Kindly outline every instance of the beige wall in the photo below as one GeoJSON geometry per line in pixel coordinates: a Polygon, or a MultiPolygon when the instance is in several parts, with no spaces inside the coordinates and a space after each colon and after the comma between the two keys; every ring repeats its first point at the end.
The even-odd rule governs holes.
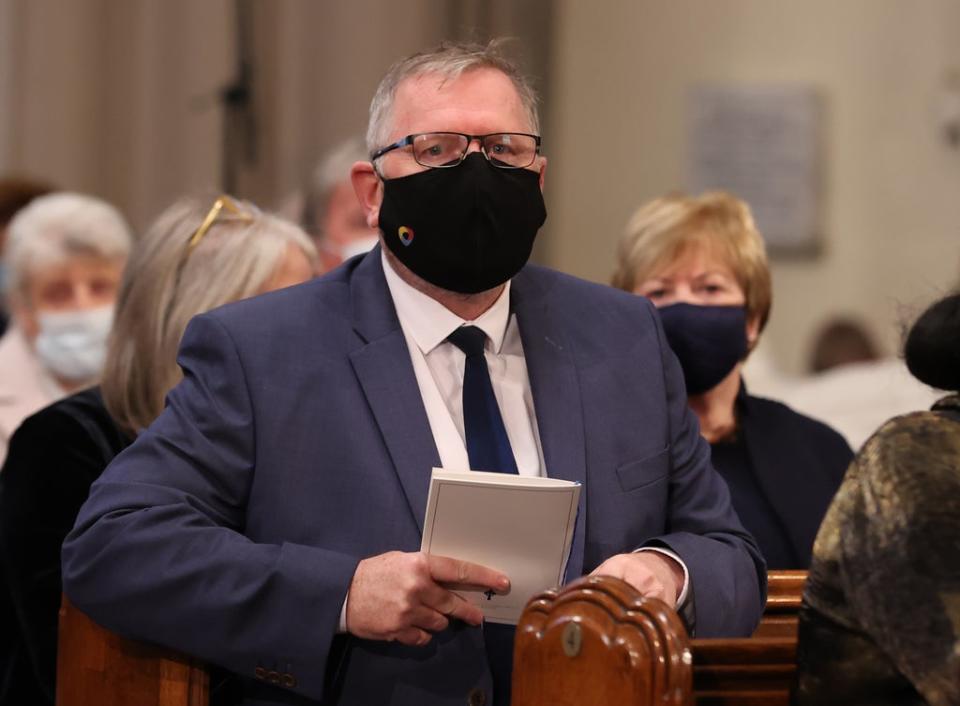
{"type": "MultiPolygon", "coordinates": [[[[220,190],[222,182],[221,144],[224,127],[217,94],[235,75],[237,0],[0,0],[0,173],[20,172],[47,178],[64,187],[97,194],[118,204],[139,228],[180,193],[220,190]]],[[[251,49],[253,69],[253,152],[241,138],[233,153],[239,164],[234,192],[271,208],[299,187],[323,153],[349,136],[365,132],[368,105],[380,77],[395,59],[450,37],[527,36],[516,52],[539,77],[545,76],[549,41],[550,0],[321,0],[239,0],[252,16],[251,49]]]]}
{"type": "Polygon", "coordinates": [[[227,34],[216,29],[228,3],[224,0],[196,3],[189,0],[166,0],[162,5],[151,0],[60,2],[47,0],[2,0],[3,15],[10,19],[12,43],[2,47],[2,56],[16,67],[4,108],[9,147],[3,155],[3,171],[40,175],[66,188],[95,193],[121,206],[137,225],[180,192],[215,188],[219,168],[219,120],[209,98],[227,78],[227,34]]]}
{"type": "MultiPolygon", "coordinates": [[[[0,0],[0,108],[7,107],[11,105],[16,68],[14,52],[14,29],[12,4],[7,0],[0,0]]],[[[10,161],[13,142],[13,133],[9,111],[0,110],[0,165],[7,165],[10,161]]]]}
{"type": "Polygon", "coordinates": [[[384,0],[353,0],[346,2],[287,1],[255,4],[258,71],[258,115],[261,119],[260,157],[263,162],[247,172],[241,191],[265,203],[276,203],[300,185],[321,155],[347,137],[365,132],[369,102],[381,76],[397,58],[439,41],[445,32],[444,0],[418,0],[414,2],[388,2],[384,0]]]}
{"type": "Polygon", "coordinates": [[[549,31],[549,0],[403,0],[351,0],[347,2],[310,2],[303,0],[255,3],[259,95],[257,111],[262,120],[261,133],[262,162],[246,175],[241,191],[267,203],[278,203],[302,184],[323,153],[354,134],[364,134],[370,100],[382,75],[398,58],[429,47],[446,38],[482,38],[505,35],[529,38],[512,47],[518,59],[541,77],[546,71],[549,31]]]}
{"type": "Polygon", "coordinates": [[[960,4],[952,0],[928,0],[918,3],[895,0],[809,0],[794,2],[761,0],[584,2],[565,0],[556,5],[551,117],[553,129],[548,182],[551,233],[547,257],[555,266],[603,282],[608,278],[616,240],[631,210],[646,199],[684,186],[685,134],[684,94],[699,81],[762,82],[808,82],[820,87],[825,98],[824,253],[819,260],[774,262],[774,311],[764,341],[780,366],[797,372],[814,328],[830,313],[843,311],[861,315],[884,334],[884,345],[892,351],[901,306],[923,303],[960,278],[960,153],[946,148],[936,132],[936,105],[945,70],[960,66],[960,4]]]}
{"type": "Polygon", "coordinates": [[[215,188],[219,166],[219,120],[209,98],[227,78],[227,36],[221,29],[227,0],[165,0],[163,4],[148,0],[87,0],[72,2],[49,0],[0,0],[0,15],[10,22],[0,56],[16,68],[3,107],[7,122],[0,143],[8,146],[0,155],[3,171],[25,173],[50,179],[63,187],[98,194],[120,205],[137,225],[182,191],[215,188]]]}
{"type": "MultiPolygon", "coordinates": [[[[119,205],[139,228],[181,193],[220,190],[222,119],[216,95],[234,77],[235,2],[229,0],[0,0],[0,172],[29,174],[47,178],[64,187],[97,194],[119,205]]],[[[251,1],[254,22],[252,49],[255,67],[253,100],[256,108],[256,161],[242,163],[236,191],[268,206],[297,186],[321,153],[342,138],[365,128],[367,104],[379,77],[395,58],[437,41],[446,33],[447,0],[318,2],[303,0],[251,1]]]]}

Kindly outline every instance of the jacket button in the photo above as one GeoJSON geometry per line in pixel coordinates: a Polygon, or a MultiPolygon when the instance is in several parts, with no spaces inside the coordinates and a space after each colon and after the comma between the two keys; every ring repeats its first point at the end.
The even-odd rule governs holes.
{"type": "Polygon", "coordinates": [[[280,674],[275,671],[268,671],[267,678],[270,683],[275,685],[279,685],[281,681],[280,674]]]}
{"type": "Polygon", "coordinates": [[[267,677],[267,673],[264,667],[258,666],[255,670],[254,674],[256,679],[263,680],[267,677]]]}
{"type": "Polygon", "coordinates": [[[284,673],[281,677],[281,683],[284,687],[293,689],[296,686],[297,682],[295,678],[292,674],[288,673],[284,673]]]}
{"type": "Polygon", "coordinates": [[[467,702],[468,706],[485,706],[486,702],[486,696],[484,690],[475,687],[468,692],[467,702]]]}

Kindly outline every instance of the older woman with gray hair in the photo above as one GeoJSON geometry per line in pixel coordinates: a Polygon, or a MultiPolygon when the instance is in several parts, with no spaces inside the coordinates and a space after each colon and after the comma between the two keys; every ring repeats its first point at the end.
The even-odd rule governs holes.
{"type": "Polygon", "coordinates": [[[96,382],[102,367],[120,278],[131,246],[131,233],[119,211],[99,199],[75,193],[60,192],[40,197],[18,212],[9,225],[3,259],[7,273],[5,292],[13,323],[0,341],[0,463],[5,456],[9,438],[25,417],[69,393],[96,382]]]}
{"type": "Polygon", "coordinates": [[[6,574],[19,622],[15,636],[21,656],[13,681],[24,703],[54,704],[57,619],[60,597],[60,547],[92,485],[111,460],[163,411],[165,395],[183,376],[175,358],[181,337],[191,317],[224,304],[305,281],[312,276],[317,250],[301,228],[223,195],[212,203],[187,198],[166,209],[134,248],[121,285],[101,386],[76,393],[26,419],[11,441],[10,452],[0,476],[0,569],[6,574]]]}

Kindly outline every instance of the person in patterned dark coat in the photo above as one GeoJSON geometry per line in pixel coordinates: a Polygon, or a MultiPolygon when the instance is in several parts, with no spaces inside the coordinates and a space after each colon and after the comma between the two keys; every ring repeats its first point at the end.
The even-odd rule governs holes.
{"type": "Polygon", "coordinates": [[[936,302],[916,321],[907,338],[904,357],[912,374],[927,385],[954,392],[937,402],[931,410],[896,417],[884,424],[857,454],[817,536],[800,618],[797,682],[793,702],[798,706],[915,705],[946,706],[960,703],[960,393],[960,292],[936,302]]]}

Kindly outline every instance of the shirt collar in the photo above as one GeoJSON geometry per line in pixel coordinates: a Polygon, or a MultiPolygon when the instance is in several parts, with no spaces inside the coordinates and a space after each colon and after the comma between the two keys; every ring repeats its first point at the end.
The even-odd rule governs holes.
{"type": "Polygon", "coordinates": [[[499,353],[503,342],[510,314],[510,284],[509,280],[501,294],[491,307],[475,320],[467,322],[427,295],[419,291],[402,280],[390,264],[384,251],[380,251],[382,264],[387,284],[403,330],[411,336],[424,355],[428,354],[448,337],[455,330],[466,323],[482,329],[490,339],[493,351],[499,353]]]}

